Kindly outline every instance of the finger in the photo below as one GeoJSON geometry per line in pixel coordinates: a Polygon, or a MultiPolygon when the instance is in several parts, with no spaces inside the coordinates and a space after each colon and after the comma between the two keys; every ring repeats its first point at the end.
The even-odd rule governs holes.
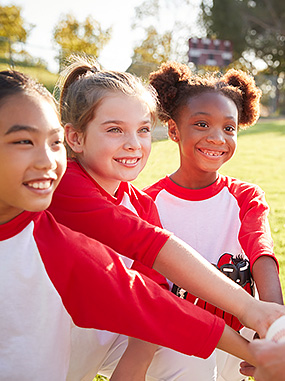
{"type": "Polygon", "coordinates": [[[256,369],[255,367],[248,363],[244,361],[240,363],[240,373],[246,376],[251,376],[251,377],[253,376],[256,369]]]}

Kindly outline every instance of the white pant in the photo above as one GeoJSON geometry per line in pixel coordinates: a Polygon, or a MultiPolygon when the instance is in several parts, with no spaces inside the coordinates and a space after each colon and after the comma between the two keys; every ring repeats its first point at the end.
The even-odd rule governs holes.
{"type": "MultiPolygon", "coordinates": [[[[209,358],[205,360],[192,356],[188,356],[170,349],[161,346],[156,352],[147,373],[146,381],[239,381],[247,378],[239,374],[239,364],[241,360],[224,352],[217,349],[209,358]]],[[[104,331],[74,327],[72,330],[72,347],[69,370],[67,381],[91,381],[98,373],[110,378],[117,364],[125,350],[128,344],[128,339],[126,336],[104,331]]],[[[242,329],[248,331],[247,334],[242,334],[249,339],[248,332],[254,332],[246,329],[242,329]]]]}
{"type": "MultiPolygon", "coordinates": [[[[105,331],[82,329],[74,326],[72,334],[72,347],[69,371],[67,381],[91,381],[98,373],[105,376],[110,377],[128,344],[128,339],[125,335],[120,335],[105,331]]],[[[156,352],[147,373],[146,381],[216,381],[216,358],[215,351],[208,359],[204,360],[193,356],[188,356],[164,347],[160,347],[156,352]]]]}

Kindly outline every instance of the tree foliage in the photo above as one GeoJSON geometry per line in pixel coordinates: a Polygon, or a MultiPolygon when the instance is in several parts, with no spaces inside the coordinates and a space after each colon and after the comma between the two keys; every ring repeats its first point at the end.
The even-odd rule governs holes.
{"type": "Polygon", "coordinates": [[[202,17],[208,37],[216,37],[222,39],[230,39],[233,43],[235,60],[242,56],[247,57],[253,56],[262,59],[266,64],[270,73],[278,74],[285,71],[285,2],[278,0],[202,0],[201,6],[202,12],[202,17]]]}
{"type": "Polygon", "coordinates": [[[60,52],[59,59],[60,65],[66,58],[66,57],[73,53],[83,53],[94,56],[97,58],[103,48],[109,41],[111,37],[111,33],[112,29],[110,28],[103,30],[99,22],[90,16],[87,17],[83,22],[79,22],[73,15],[67,14],[60,20],[54,30],[53,36],[55,42],[60,46],[60,52]]]}
{"type": "Polygon", "coordinates": [[[132,64],[129,70],[134,73],[142,76],[147,77],[150,72],[156,70],[161,63],[166,61],[170,58],[172,37],[170,32],[166,32],[163,34],[159,34],[155,28],[151,26],[146,31],[146,38],[141,44],[134,48],[134,53],[132,59],[132,64]]]}
{"type": "Polygon", "coordinates": [[[19,43],[25,43],[34,25],[26,23],[21,15],[21,7],[12,5],[10,6],[0,6],[0,51],[4,57],[9,56],[12,60],[12,54],[25,54],[25,52],[19,43]]]}
{"type": "Polygon", "coordinates": [[[187,62],[187,41],[190,36],[191,25],[189,24],[189,20],[194,9],[194,4],[197,0],[193,1],[185,0],[145,0],[139,6],[135,7],[135,15],[132,27],[135,31],[140,31],[143,36],[142,41],[137,43],[134,49],[134,53],[132,59],[132,65],[128,70],[138,75],[147,77],[150,72],[155,69],[163,62],[170,60],[178,60],[182,62],[187,62]]]}

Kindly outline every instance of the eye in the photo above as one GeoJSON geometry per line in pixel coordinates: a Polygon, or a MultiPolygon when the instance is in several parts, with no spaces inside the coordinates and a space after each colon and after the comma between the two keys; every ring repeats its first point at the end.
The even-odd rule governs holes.
{"type": "Polygon", "coordinates": [[[12,143],[14,144],[23,145],[29,145],[29,144],[33,145],[33,142],[31,140],[27,139],[21,139],[23,140],[19,140],[12,143]]]}
{"type": "Polygon", "coordinates": [[[52,147],[55,148],[57,148],[61,146],[62,144],[63,146],[64,140],[62,139],[58,139],[56,140],[52,143],[52,147]]]}
{"type": "Polygon", "coordinates": [[[118,127],[112,127],[108,129],[107,132],[116,133],[120,133],[121,131],[122,130],[118,127]]]}
{"type": "Polygon", "coordinates": [[[233,126],[226,126],[225,129],[226,132],[235,132],[236,130],[237,129],[233,126]]]}
{"type": "Polygon", "coordinates": [[[148,126],[146,126],[141,128],[140,127],[139,132],[145,133],[149,133],[151,130],[152,129],[148,126]]]}
{"type": "Polygon", "coordinates": [[[205,122],[198,122],[194,124],[199,127],[204,128],[208,127],[208,124],[205,122]]]}

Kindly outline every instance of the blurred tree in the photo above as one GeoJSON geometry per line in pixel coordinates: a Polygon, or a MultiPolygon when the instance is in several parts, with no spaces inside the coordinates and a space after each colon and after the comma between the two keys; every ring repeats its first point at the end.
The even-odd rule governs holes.
{"type": "Polygon", "coordinates": [[[73,15],[67,13],[57,24],[53,32],[54,41],[59,45],[60,49],[58,58],[60,66],[69,55],[73,53],[83,53],[94,56],[95,56],[97,59],[103,47],[110,41],[112,29],[110,28],[103,30],[99,22],[95,20],[90,16],[89,16],[81,23],[75,19],[73,15]]]}
{"type": "Polygon", "coordinates": [[[17,54],[19,56],[28,54],[23,48],[22,44],[26,42],[27,38],[34,25],[26,23],[21,15],[21,7],[13,5],[11,6],[0,6],[0,53],[4,58],[9,57],[10,65],[13,66],[13,55],[17,54]]]}
{"type": "Polygon", "coordinates": [[[150,72],[154,70],[163,62],[170,60],[178,60],[185,63],[187,62],[187,41],[191,33],[191,29],[194,25],[192,21],[195,10],[198,15],[200,0],[145,0],[139,6],[135,7],[135,15],[132,27],[135,32],[140,31],[143,36],[142,41],[136,44],[132,58],[132,64],[127,70],[139,76],[147,77],[150,72]]]}
{"type": "Polygon", "coordinates": [[[170,58],[172,37],[170,32],[165,32],[163,35],[159,34],[155,28],[151,26],[146,31],[147,35],[145,40],[141,44],[134,48],[134,53],[132,57],[132,64],[128,70],[128,71],[139,75],[143,77],[147,77],[150,72],[156,70],[161,63],[166,61],[170,58]]]}
{"type": "Polygon", "coordinates": [[[276,0],[202,0],[201,5],[202,17],[208,37],[214,37],[222,39],[228,39],[233,42],[234,54],[234,59],[244,59],[252,63],[257,59],[261,59],[266,65],[269,73],[277,75],[285,71],[285,1],[276,0]]]}

